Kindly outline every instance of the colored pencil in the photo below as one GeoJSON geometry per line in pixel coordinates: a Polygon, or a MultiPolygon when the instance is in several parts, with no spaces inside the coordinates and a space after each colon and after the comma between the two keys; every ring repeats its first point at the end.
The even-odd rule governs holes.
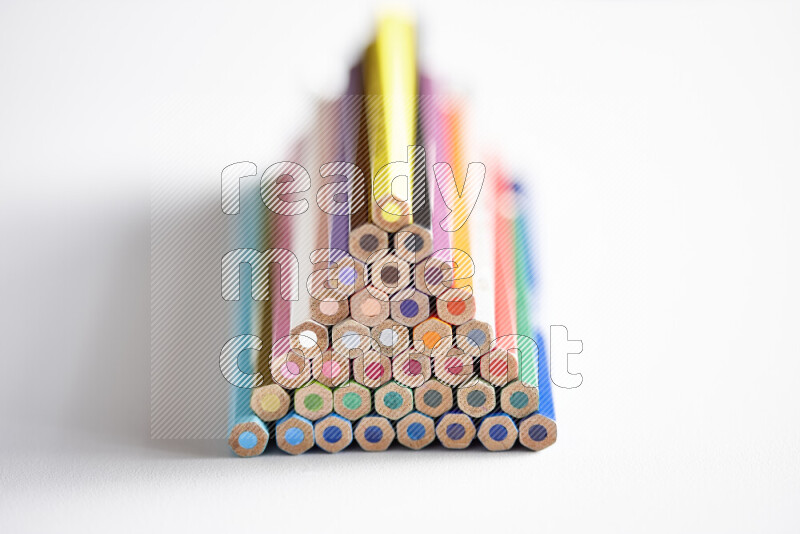
{"type": "Polygon", "coordinates": [[[351,422],[345,418],[335,414],[331,414],[319,420],[314,425],[314,438],[317,445],[326,452],[333,453],[339,452],[348,446],[353,441],[353,431],[351,422]]]}
{"type": "Polygon", "coordinates": [[[452,389],[436,379],[430,379],[414,390],[414,403],[417,410],[429,416],[436,418],[451,410],[453,405],[453,394],[452,389]]]}
{"type": "Polygon", "coordinates": [[[458,261],[465,259],[452,248],[451,240],[452,234],[441,227],[450,211],[446,205],[440,188],[435,185],[431,185],[431,229],[434,252],[423,261],[416,263],[414,270],[414,281],[416,289],[430,296],[436,297],[454,287],[455,272],[454,267],[456,259],[454,254],[459,256],[458,261]]]}
{"type": "Polygon", "coordinates": [[[330,348],[311,361],[311,370],[313,379],[328,387],[335,387],[345,383],[350,379],[350,362],[348,358],[337,353],[330,348]]]}
{"type": "MultiPolygon", "coordinates": [[[[313,285],[318,285],[322,283],[337,291],[349,296],[365,287],[369,280],[368,271],[366,265],[353,257],[345,251],[340,249],[329,249],[328,254],[329,268],[312,272],[313,285]]],[[[317,257],[321,256],[325,253],[317,250],[312,256],[312,261],[317,257]]],[[[329,219],[334,217],[329,215],[329,219]]]]}
{"type": "Polygon", "coordinates": [[[253,389],[250,400],[250,406],[253,412],[262,420],[266,422],[275,421],[285,416],[291,407],[292,401],[290,397],[283,388],[275,383],[253,389]]]}
{"type": "Polygon", "coordinates": [[[463,350],[467,354],[477,359],[482,355],[489,352],[491,344],[494,339],[494,330],[491,323],[475,319],[470,319],[456,328],[454,338],[456,346],[463,350]]]}
{"type": "Polygon", "coordinates": [[[310,314],[313,320],[324,325],[331,326],[345,319],[350,313],[347,295],[334,290],[328,290],[321,294],[318,294],[319,298],[312,297],[310,300],[310,314]]]}
{"type": "Polygon", "coordinates": [[[448,449],[463,449],[469,446],[475,438],[476,434],[476,430],[473,421],[468,415],[458,412],[449,412],[440,417],[436,425],[436,435],[441,444],[448,449]]]}
{"type": "MultiPolygon", "coordinates": [[[[303,351],[311,348],[315,346],[321,351],[326,349],[329,345],[329,340],[328,329],[324,326],[311,319],[307,319],[294,324],[290,332],[292,336],[291,341],[291,347],[303,351]]],[[[293,311],[296,306],[292,306],[293,311]]]]}
{"type": "Polygon", "coordinates": [[[478,369],[478,363],[473,356],[468,355],[460,348],[454,347],[445,354],[440,356],[433,357],[433,373],[435,377],[448,386],[461,386],[475,379],[478,369]]]}
{"type": "MultiPolygon", "coordinates": [[[[296,389],[311,380],[311,361],[306,359],[303,354],[296,349],[292,349],[285,341],[288,336],[278,340],[276,344],[278,350],[272,354],[270,368],[271,376],[275,382],[286,389],[296,389]]],[[[317,347],[312,347],[311,349],[307,349],[309,353],[317,347]]]]}
{"type": "Polygon", "coordinates": [[[337,354],[348,359],[353,359],[363,354],[372,348],[372,339],[370,335],[370,329],[352,318],[348,318],[333,326],[331,335],[333,351],[337,354]]]}
{"type": "MultiPolygon", "coordinates": [[[[279,292],[275,284],[269,284],[268,301],[256,301],[249,298],[242,298],[231,325],[233,332],[260,332],[262,351],[249,350],[237,357],[237,366],[247,373],[257,373],[260,377],[260,381],[253,380],[253,385],[267,386],[273,383],[269,366],[269,355],[273,337],[271,320],[274,297],[279,292]]],[[[269,433],[266,427],[256,416],[252,407],[252,390],[245,387],[231,386],[228,420],[229,420],[228,443],[234,453],[240,456],[249,457],[263,453],[269,440],[269,433]]],[[[232,234],[238,246],[258,250],[262,250],[270,246],[272,235],[264,230],[270,223],[270,219],[264,213],[258,188],[256,183],[247,183],[242,186],[240,194],[240,212],[233,226],[232,234]]],[[[252,279],[244,278],[241,282],[240,295],[252,295],[252,279]]]]}
{"type": "Polygon", "coordinates": [[[515,335],[517,331],[516,323],[517,313],[516,303],[517,297],[517,290],[515,282],[515,261],[508,261],[509,252],[514,250],[514,232],[512,215],[508,210],[513,209],[511,186],[504,169],[499,167],[492,182],[496,204],[494,216],[495,239],[494,243],[495,269],[494,267],[495,279],[494,287],[499,288],[495,293],[495,329],[497,340],[502,348],[513,348],[509,343],[509,336],[515,335]]]}
{"type": "Polygon", "coordinates": [[[345,95],[336,100],[337,123],[329,128],[337,133],[333,143],[337,158],[323,163],[319,170],[324,179],[333,178],[321,187],[317,194],[317,201],[320,208],[330,215],[330,238],[331,248],[346,252],[353,257],[349,249],[350,214],[353,206],[351,192],[355,179],[364,180],[363,171],[356,166],[356,150],[358,135],[358,120],[363,106],[362,97],[354,95],[358,92],[359,76],[354,79],[352,73],[345,95]]]}
{"type": "Polygon", "coordinates": [[[331,413],[333,409],[333,398],[331,389],[316,381],[312,381],[295,390],[293,402],[294,410],[297,414],[310,420],[315,421],[331,413]]]}
{"type": "Polygon", "coordinates": [[[336,413],[351,421],[355,421],[368,414],[372,410],[370,390],[366,387],[353,380],[333,390],[333,406],[336,413]]]}
{"type": "Polygon", "coordinates": [[[493,411],[496,405],[496,396],[494,388],[488,383],[480,379],[475,379],[457,389],[456,400],[459,409],[472,417],[479,418],[484,416],[493,411]]]}
{"type": "Polygon", "coordinates": [[[288,454],[297,455],[305,452],[312,448],[314,444],[314,439],[313,424],[307,419],[291,411],[290,413],[278,421],[276,425],[276,443],[279,448],[288,454]]]}
{"type": "MultiPolygon", "coordinates": [[[[523,342],[519,348],[519,363],[520,379],[527,384],[534,387],[538,386],[540,368],[547,369],[546,358],[542,357],[546,348],[543,343],[539,343],[537,339],[538,333],[533,326],[537,311],[538,284],[535,272],[536,258],[534,253],[529,206],[533,203],[527,196],[521,184],[515,183],[509,186],[513,193],[513,212],[514,248],[513,246],[515,275],[517,331],[532,340],[532,343],[523,342]]],[[[547,394],[549,394],[549,371],[542,382],[547,383],[547,394]]]]}
{"type": "Polygon", "coordinates": [[[392,359],[392,373],[394,380],[405,386],[414,388],[420,386],[426,381],[431,378],[432,373],[431,364],[431,358],[426,354],[410,348],[392,359]]]}
{"type": "Polygon", "coordinates": [[[510,450],[517,441],[518,435],[518,430],[512,418],[506,414],[494,414],[482,418],[477,435],[479,440],[487,450],[494,451],[510,450]]]}
{"type": "MultiPolygon", "coordinates": [[[[456,346],[460,347],[469,355],[478,357],[487,353],[494,338],[495,308],[495,273],[496,251],[490,248],[495,239],[495,212],[498,208],[492,185],[485,182],[478,195],[471,213],[465,225],[470,237],[470,243],[489,244],[488,251],[482,248],[470,257],[474,264],[472,280],[472,293],[475,310],[473,318],[462,323],[456,329],[454,338],[456,346]]],[[[490,164],[490,168],[497,168],[495,164],[490,164]]]]}
{"type": "MultiPolygon", "coordinates": [[[[416,106],[418,87],[414,29],[410,22],[400,17],[390,16],[379,21],[375,42],[367,48],[364,63],[364,82],[367,99],[367,125],[369,148],[370,174],[373,178],[373,196],[377,202],[371,203],[370,216],[372,222],[388,232],[394,232],[411,223],[412,199],[398,199],[392,190],[392,176],[385,171],[391,162],[405,160],[408,147],[416,144],[417,111],[416,106]]],[[[413,196],[414,172],[409,175],[409,196],[413,196]]],[[[412,169],[421,162],[412,160],[408,162],[412,169]]]]}
{"type": "Polygon", "coordinates": [[[355,381],[369,388],[376,388],[391,380],[392,374],[391,360],[387,357],[373,350],[370,350],[352,360],[352,375],[355,381]]]}
{"type": "Polygon", "coordinates": [[[423,261],[419,262],[414,267],[414,286],[417,290],[430,296],[436,296],[441,294],[448,290],[452,287],[454,275],[452,265],[450,249],[437,249],[433,254],[423,261]]]}
{"type": "Polygon", "coordinates": [[[511,351],[497,347],[481,357],[480,362],[480,374],[483,379],[495,386],[503,386],[518,378],[518,361],[516,355],[511,351]]]}
{"type": "Polygon", "coordinates": [[[390,303],[390,314],[392,319],[405,326],[410,327],[414,327],[430,316],[430,310],[429,297],[425,294],[413,288],[407,288],[391,296],[390,303]]]}
{"type": "Polygon", "coordinates": [[[456,221],[461,222],[461,227],[451,233],[450,240],[452,248],[463,253],[462,257],[454,253],[454,287],[464,287],[471,286],[474,267],[469,256],[471,253],[470,242],[468,206],[473,204],[470,199],[478,194],[479,190],[474,190],[478,182],[467,177],[467,171],[474,168],[466,165],[465,153],[467,149],[467,141],[464,133],[465,113],[462,103],[457,99],[452,98],[441,101],[440,115],[445,133],[442,145],[437,148],[440,161],[433,166],[433,172],[438,185],[459,183],[463,184],[460,196],[454,190],[443,189],[448,196],[449,205],[454,207],[453,211],[456,221]]]}
{"type": "Polygon", "coordinates": [[[388,357],[393,357],[403,352],[409,347],[411,343],[409,329],[397,322],[391,319],[386,319],[371,329],[372,347],[388,357]]]}
{"type": "Polygon", "coordinates": [[[264,423],[257,416],[251,416],[249,419],[238,422],[233,428],[229,435],[228,442],[234,453],[242,457],[250,457],[262,454],[266,447],[269,440],[269,433],[264,423]]]}
{"type": "Polygon", "coordinates": [[[380,259],[373,263],[371,267],[371,285],[384,293],[388,295],[395,293],[409,286],[412,280],[411,268],[409,263],[401,259],[395,253],[390,253],[385,255],[380,259]]]}
{"type": "MultiPolygon", "coordinates": [[[[433,240],[430,228],[430,219],[428,215],[427,227],[415,223],[404,227],[392,236],[392,242],[395,253],[400,259],[413,263],[418,263],[424,261],[433,251],[433,240]]],[[[418,222],[420,218],[415,215],[415,218],[418,222]]],[[[420,184],[425,182],[419,179],[420,184]]],[[[419,193],[415,190],[415,195],[419,193]]]]}
{"type": "Polygon", "coordinates": [[[413,328],[413,345],[416,350],[430,355],[434,359],[440,355],[446,354],[452,347],[452,326],[432,316],[413,328]]]}
{"type": "Polygon", "coordinates": [[[398,421],[396,425],[396,433],[397,441],[402,445],[413,450],[419,450],[431,444],[435,439],[435,427],[434,420],[429,416],[416,411],[408,414],[398,421]]]}
{"type": "Polygon", "coordinates": [[[413,390],[400,384],[395,381],[390,381],[375,390],[373,397],[374,409],[380,415],[394,421],[399,419],[412,411],[414,407],[413,398],[413,390]]]}
{"type": "MultiPolygon", "coordinates": [[[[522,445],[534,451],[541,450],[555,443],[557,436],[557,428],[550,380],[549,365],[545,340],[540,332],[523,323],[524,333],[529,331],[535,345],[531,347],[523,346],[520,361],[521,380],[528,384],[538,385],[539,404],[537,413],[519,422],[519,440],[522,445]]],[[[515,262],[517,273],[517,283],[528,288],[532,295],[537,295],[538,285],[535,270],[537,264],[533,249],[531,222],[528,217],[528,211],[518,207],[531,204],[522,185],[517,184],[516,188],[518,208],[516,212],[517,218],[515,222],[515,262]]],[[[535,314],[535,306],[524,298],[518,304],[519,316],[524,317],[535,314]]]]}
{"type": "Polygon", "coordinates": [[[524,446],[534,451],[539,451],[552,445],[557,440],[557,428],[555,420],[550,417],[537,413],[520,421],[519,426],[519,442],[524,446]]]}
{"type": "Polygon", "coordinates": [[[368,286],[363,289],[352,296],[350,300],[351,315],[356,321],[365,326],[370,327],[376,326],[389,317],[390,309],[389,300],[389,296],[376,288],[371,286],[368,286]]]}
{"type": "Polygon", "coordinates": [[[442,320],[454,326],[462,325],[475,317],[476,309],[476,302],[472,294],[464,289],[454,289],[446,291],[436,299],[436,309],[438,317],[442,320]]]}
{"type": "Polygon", "coordinates": [[[539,401],[538,389],[529,386],[519,380],[510,383],[501,389],[500,396],[500,404],[502,411],[517,419],[521,419],[530,415],[538,409],[539,401]]]}
{"type": "Polygon", "coordinates": [[[385,255],[389,249],[389,234],[371,223],[364,223],[350,231],[348,240],[350,253],[355,258],[366,264],[373,263],[385,255]]]}
{"type": "Polygon", "coordinates": [[[386,450],[395,439],[395,431],[388,419],[384,417],[376,415],[370,415],[360,419],[354,431],[354,436],[358,444],[363,450],[373,452],[386,450]]]}

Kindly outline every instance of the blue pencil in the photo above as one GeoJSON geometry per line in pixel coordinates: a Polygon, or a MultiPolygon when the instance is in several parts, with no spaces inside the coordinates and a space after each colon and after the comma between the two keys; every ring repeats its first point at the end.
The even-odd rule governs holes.
{"type": "Polygon", "coordinates": [[[396,427],[396,434],[397,440],[401,445],[414,450],[419,450],[431,444],[435,439],[435,427],[433,418],[417,411],[407,415],[398,421],[396,427]]]}
{"type": "Polygon", "coordinates": [[[396,433],[389,420],[382,416],[373,413],[362,418],[357,425],[355,431],[355,438],[360,447],[364,450],[372,452],[383,451],[387,449],[395,439],[396,433]]]}
{"type": "MultiPolygon", "coordinates": [[[[532,450],[538,451],[551,445],[556,441],[557,430],[545,339],[540,330],[534,327],[526,320],[518,325],[521,334],[531,337],[536,344],[534,361],[520,361],[520,378],[525,382],[532,385],[538,385],[539,403],[537,412],[519,422],[519,440],[521,444],[532,450]]],[[[524,299],[518,302],[518,319],[535,315],[536,296],[538,295],[538,277],[536,269],[530,205],[531,201],[522,185],[518,181],[514,186],[516,204],[514,225],[515,241],[515,267],[517,283],[528,289],[517,297],[524,299]]]]}
{"type": "Polygon", "coordinates": [[[349,446],[353,439],[353,434],[352,423],[345,418],[335,414],[331,414],[319,420],[314,425],[314,435],[316,443],[320,448],[330,453],[337,453],[349,446]]]}
{"type": "Polygon", "coordinates": [[[482,418],[480,426],[478,430],[478,438],[487,450],[494,451],[510,450],[517,441],[518,433],[518,429],[512,418],[508,415],[503,413],[497,413],[482,418]]]}
{"type": "Polygon", "coordinates": [[[472,442],[476,435],[476,430],[472,419],[467,415],[461,412],[453,411],[445,414],[438,420],[436,427],[436,435],[442,445],[447,448],[452,449],[462,449],[468,447],[472,442]]]}

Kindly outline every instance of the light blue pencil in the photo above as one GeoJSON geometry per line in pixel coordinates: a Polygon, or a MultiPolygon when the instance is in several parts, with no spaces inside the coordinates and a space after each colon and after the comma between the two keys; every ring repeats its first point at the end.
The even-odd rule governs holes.
{"type": "MultiPolygon", "coordinates": [[[[263,453],[269,440],[269,433],[263,422],[255,415],[250,407],[251,390],[244,384],[237,384],[241,387],[230,384],[229,435],[228,441],[234,453],[240,456],[250,457],[263,453]]],[[[234,241],[229,248],[251,248],[262,251],[266,242],[264,228],[266,220],[257,180],[245,179],[242,183],[240,195],[240,209],[237,215],[227,215],[235,226],[234,241]]],[[[260,331],[264,304],[269,305],[270,301],[263,303],[254,301],[251,296],[251,276],[242,276],[240,280],[239,300],[230,304],[236,307],[233,319],[233,335],[241,335],[260,331]]],[[[244,349],[246,342],[241,341],[242,349],[248,351],[237,359],[242,372],[250,374],[265,366],[258,363],[258,351],[244,349]]],[[[262,351],[268,351],[271,344],[271,332],[268,328],[262,337],[262,351]]],[[[262,383],[267,377],[262,376],[262,383]]]]}

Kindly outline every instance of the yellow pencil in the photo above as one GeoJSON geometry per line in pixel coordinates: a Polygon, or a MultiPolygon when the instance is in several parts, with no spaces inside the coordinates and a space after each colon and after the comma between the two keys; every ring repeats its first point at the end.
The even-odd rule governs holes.
{"type": "Polygon", "coordinates": [[[412,201],[414,172],[408,172],[408,192],[402,197],[395,196],[393,189],[392,162],[408,161],[409,168],[414,169],[419,157],[409,153],[408,147],[416,145],[417,113],[417,95],[418,87],[414,28],[410,21],[400,16],[392,15],[383,18],[379,23],[375,41],[366,51],[364,65],[365,102],[369,152],[369,170],[373,179],[373,198],[370,204],[370,218],[373,223],[386,231],[395,232],[412,222],[412,201]]]}

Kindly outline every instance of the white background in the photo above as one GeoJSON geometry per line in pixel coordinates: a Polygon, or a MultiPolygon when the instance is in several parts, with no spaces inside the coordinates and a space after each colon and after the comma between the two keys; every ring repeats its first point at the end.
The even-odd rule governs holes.
{"type": "Polygon", "coordinates": [[[419,6],[421,61],[432,75],[472,98],[476,133],[535,183],[546,296],[543,322],[564,325],[586,348],[573,362],[585,379],[579,389],[555,391],[560,441],[542,454],[434,451],[232,458],[222,441],[168,442],[149,440],[149,218],[151,181],[217,186],[222,166],[246,159],[265,165],[302,126],[304,104],[311,95],[333,96],[344,88],[346,70],[369,37],[376,8],[363,3],[175,2],[5,2],[0,5],[0,202],[2,306],[0,348],[0,532],[219,531],[242,527],[277,533],[291,529],[398,531],[434,527],[451,530],[639,532],[797,532],[800,527],[800,395],[797,391],[798,216],[800,121],[800,6],[791,2],[666,2],[600,1],[440,3],[419,6]]]}

